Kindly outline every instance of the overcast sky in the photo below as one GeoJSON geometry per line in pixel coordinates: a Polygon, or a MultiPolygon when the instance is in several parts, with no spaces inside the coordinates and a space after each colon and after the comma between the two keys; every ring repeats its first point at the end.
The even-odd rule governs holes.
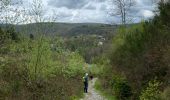
{"type": "MultiPolygon", "coordinates": [[[[115,7],[114,6],[110,4],[109,0],[41,0],[43,5],[43,16],[47,17],[45,18],[50,18],[52,14],[54,19],[55,16],[57,22],[63,22],[80,23],[84,23],[88,22],[93,23],[119,23],[120,21],[120,17],[118,16],[113,17],[108,14],[110,10],[111,7],[115,7]]],[[[140,19],[148,19],[153,17],[154,15],[154,13],[153,12],[156,7],[156,4],[152,3],[153,0],[135,0],[136,2],[135,6],[133,8],[130,13],[131,13],[131,17],[133,17],[132,22],[138,22],[142,20],[140,19]]],[[[14,8],[24,7],[26,9],[31,9],[32,7],[31,5],[33,0],[23,0],[23,4],[17,5],[13,5],[14,8]]],[[[27,19],[31,18],[31,16],[35,16],[30,14],[27,14],[28,18],[27,19]]],[[[17,2],[19,0],[12,0],[13,3],[17,2]]]]}

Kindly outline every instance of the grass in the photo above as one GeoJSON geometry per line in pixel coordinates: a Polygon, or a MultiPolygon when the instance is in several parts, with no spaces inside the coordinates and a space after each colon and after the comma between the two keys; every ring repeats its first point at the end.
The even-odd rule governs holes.
{"type": "Polygon", "coordinates": [[[94,87],[95,87],[96,90],[103,96],[108,100],[116,100],[116,97],[112,95],[106,90],[102,89],[102,88],[101,84],[99,80],[97,80],[94,87]]]}

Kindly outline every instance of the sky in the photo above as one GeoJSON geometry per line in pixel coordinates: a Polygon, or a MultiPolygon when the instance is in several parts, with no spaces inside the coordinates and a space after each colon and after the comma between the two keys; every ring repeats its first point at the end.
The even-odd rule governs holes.
{"type": "MultiPolygon", "coordinates": [[[[116,12],[116,6],[110,2],[112,0],[39,0],[41,3],[42,8],[39,10],[42,11],[42,14],[41,14],[45,21],[68,22],[66,23],[120,23],[120,16],[112,16],[108,13],[112,12],[116,12]]],[[[128,13],[130,16],[129,18],[131,23],[135,23],[139,22],[144,19],[149,19],[153,17],[154,16],[154,12],[153,12],[157,6],[157,4],[152,2],[156,0],[135,0],[135,4],[128,13]]],[[[13,8],[19,11],[25,11],[23,10],[30,11],[23,14],[20,14],[20,19],[28,19],[32,21],[26,21],[26,23],[29,23],[34,22],[36,21],[32,19],[35,18],[35,14],[31,13],[30,14],[32,7],[33,9],[33,1],[37,1],[35,0],[22,0],[23,3],[19,3],[17,2],[21,0],[12,0],[12,5],[10,5],[10,8],[13,8]]],[[[16,16],[18,15],[13,13],[16,12],[16,11],[12,12],[8,12],[8,15],[11,16],[16,16]]],[[[5,15],[5,12],[3,11],[1,12],[2,14],[0,15],[5,15]]],[[[2,17],[1,20],[2,22],[2,17]]]]}

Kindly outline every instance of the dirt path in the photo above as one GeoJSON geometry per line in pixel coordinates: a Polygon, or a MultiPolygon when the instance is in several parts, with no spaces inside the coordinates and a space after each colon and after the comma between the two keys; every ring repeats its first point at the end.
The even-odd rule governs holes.
{"type": "Polygon", "coordinates": [[[94,80],[89,81],[88,93],[84,95],[86,96],[82,99],[79,100],[107,100],[99,94],[95,89],[94,86],[97,79],[97,78],[92,79],[94,80]]]}

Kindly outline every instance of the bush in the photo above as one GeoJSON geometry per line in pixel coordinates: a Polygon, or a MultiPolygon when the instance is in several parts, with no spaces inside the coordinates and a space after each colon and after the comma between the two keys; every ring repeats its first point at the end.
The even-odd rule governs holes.
{"type": "Polygon", "coordinates": [[[54,99],[59,100],[68,100],[82,96],[83,90],[83,86],[82,77],[84,72],[82,66],[83,68],[84,62],[85,63],[82,57],[76,52],[71,52],[67,50],[63,49],[59,47],[60,52],[57,51],[59,50],[51,50],[50,44],[51,40],[51,39],[42,36],[37,38],[33,40],[29,39],[26,38],[22,39],[21,43],[17,42],[13,42],[8,49],[9,50],[8,54],[3,54],[0,49],[0,99],[15,100],[50,100],[54,99]]]}
{"type": "Polygon", "coordinates": [[[114,76],[116,77],[113,77],[111,83],[113,90],[114,94],[117,98],[119,100],[126,100],[130,99],[130,97],[132,94],[131,88],[126,80],[118,76],[114,76]]]}
{"type": "Polygon", "coordinates": [[[159,89],[159,88],[161,84],[161,83],[156,80],[152,80],[154,81],[150,81],[147,88],[146,89],[142,91],[140,98],[140,100],[160,100],[160,93],[161,93],[159,89]]]}

